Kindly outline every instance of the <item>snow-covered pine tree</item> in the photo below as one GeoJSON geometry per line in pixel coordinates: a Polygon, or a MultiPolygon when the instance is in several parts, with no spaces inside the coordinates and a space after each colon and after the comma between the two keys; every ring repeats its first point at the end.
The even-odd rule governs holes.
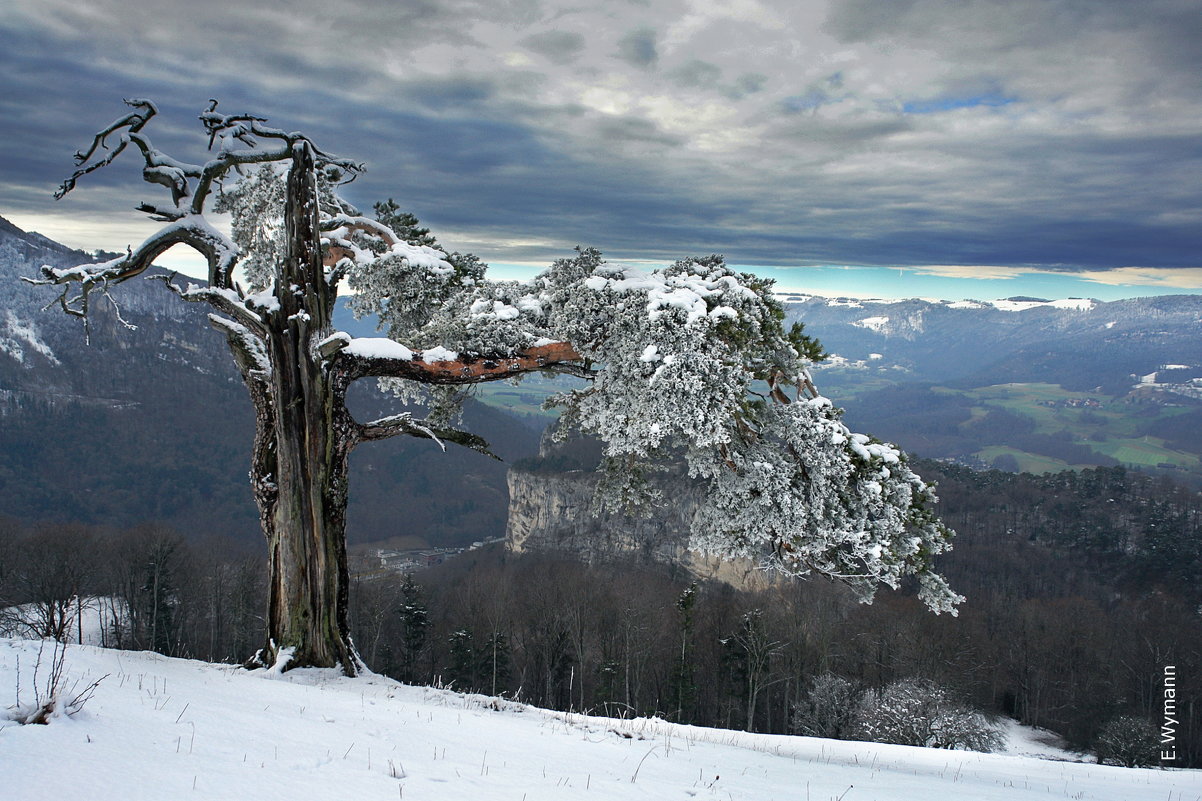
{"type": "Polygon", "coordinates": [[[684,459],[692,478],[707,485],[709,499],[692,535],[694,548],[761,559],[766,565],[794,574],[817,573],[847,582],[869,599],[876,586],[916,575],[923,600],[935,611],[953,611],[959,599],[933,570],[933,557],[949,548],[952,534],[934,515],[935,496],[895,447],[849,431],[830,402],[817,394],[806,371],[818,347],[796,327],[787,330],[770,282],[731,270],[720,257],[691,258],[652,272],[605,262],[597,250],[580,250],[530,282],[490,281],[477,257],[447,252],[393,203],[380,204],[377,220],[362,216],[333,191],[363,170],[361,164],[321,151],[305,135],[271,128],[259,116],[221,114],[215,101],[200,116],[211,153],[200,163],[181,162],[156,148],[144,129],[158,111],[149,100],[129,100],[131,111],[99,132],[57,194],[63,196],[83,177],[131,149],[142,158],[144,180],[168,189],[171,203],[139,207],[165,226],[139,246],[111,261],[65,269],[45,268],[35,283],[63,285],[58,303],[66,313],[86,317],[91,296],[141,274],[168,248],[183,243],[206,257],[210,281],[204,286],[163,281],[183,301],[210,304],[212,325],[224,334],[257,411],[251,480],[269,550],[270,577],[267,642],[256,658],[267,664],[286,657],[290,666],[340,666],[351,675],[361,666],[348,632],[345,521],[348,453],[361,443],[405,434],[487,451],[481,438],[449,427],[456,394],[445,389],[540,371],[585,376],[590,386],[556,396],[564,425],[600,437],[606,444],[599,503],[629,506],[651,501],[643,478],[669,459],[684,459]],[[382,378],[403,398],[425,397],[434,407],[425,420],[403,413],[359,423],[345,407],[347,388],[361,378],[382,378]],[[344,280],[354,289],[356,310],[378,314],[389,337],[356,339],[331,327],[334,305],[344,280]],[[210,224],[205,216],[216,197],[234,215],[232,238],[210,224]]]}

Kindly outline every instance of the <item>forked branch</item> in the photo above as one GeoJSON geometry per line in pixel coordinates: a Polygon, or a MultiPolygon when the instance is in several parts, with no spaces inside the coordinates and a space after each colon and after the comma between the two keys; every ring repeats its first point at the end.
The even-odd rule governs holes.
{"type": "Polygon", "coordinates": [[[231,271],[237,259],[237,248],[229,239],[208,224],[202,216],[188,216],[163,228],[145,241],[136,249],[131,249],[123,256],[104,262],[67,268],[42,267],[41,279],[23,278],[26,282],[37,285],[63,285],[63,291],[56,300],[68,314],[87,317],[89,294],[95,289],[121,283],[145,272],[161,254],[176,245],[185,245],[201,253],[210,264],[210,271],[231,271]],[[74,288],[79,294],[71,295],[74,288]]]}
{"type": "Polygon", "coordinates": [[[428,421],[414,419],[410,413],[401,413],[359,425],[358,430],[358,441],[374,441],[401,435],[412,436],[434,440],[445,452],[445,443],[450,442],[476,451],[496,459],[501,460],[489,448],[487,441],[476,435],[459,430],[433,424],[428,421]]]}
{"type": "MultiPolygon", "coordinates": [[[[265,126],[263,118],[246,114],[230,115],[217,112],[215,100],[199,117],[209,137],[210,150],[216,148],[216,154],[202,165],[180,162],[156,148],[143,129],[157,113],[157,107],[149,100],[128,98],[127,103],[133,110],[109,124],[95,135],[89,147],[74,154],[79,168],[62,183],[55,197],[60,199],[73,190],[81,177],[109,165],[133,143],[143,157],[143,180],[166,187],[171,193],[171,207],[143,203],[138,207],[157,221],[169,221],[170,225],[137,249],[138,260],[123,260],[118,274],[106,273],[102,280],[124,280],[149,266],[149,261],[171,245],[182,241],[195,247],[208,257],[210,285],[225,288],[232,286],[232,273],[237,250],[222,237],[230,251],[215,259],[203,242],[177,239],[156,250],[156,244],[179,235],[171,228],[203,214],[209,195],[231,169],[240,170],[244,166],[291,159],[295,148],[302,142],[311,147],[317,169],[333,168],[350,181],[364,169],[363,164],[327,153],[315,147],[304,135],[265,126]],[[261,147],[262,141],[272,142],[272,147],[261,147]],[[116,144],[110,145],[111,137],[116,137],[116,144]]],[[[74,306],[78,314],[80,304],[74,299],[63,308],[74,306]]]]}
{"type": "Polygon", "coordinates": [[[126,127],[129,133],[137,133],[157,112],[157,106],[151,101],[144,99],[125,99],[124,102],[135,109],[111,123],[95,135],[91,144],[86,150],[77,151],[74,156],[76,163],[81,167],[61,184],[53,197],[60,199],[75,188],[78,178],[108,165],[125,149],[129,142],[128,135],[122,135],[117,146],[96,162],[86,166],[87,162],[101,149],[108,150],[107,137],[126,127]]]}

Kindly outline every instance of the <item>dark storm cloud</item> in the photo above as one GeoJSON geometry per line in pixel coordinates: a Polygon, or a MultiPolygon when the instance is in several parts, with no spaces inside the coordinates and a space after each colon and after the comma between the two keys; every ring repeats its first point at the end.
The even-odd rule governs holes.
{"type": "Polygon", "coordinates": [[[521,40],[521,44],[530,50],[543,56],[553,63],[559,65],[566,65],[576,60],[581,54],[585,45],[584,36],[578,33],[558,30],[553,30],[531,35],[521,40]]]}
{"type": "Polygon", "coordinates": [[[617,42],[617,57],[637,67],[648,68],[655,66],[659,58],[656,41],[657,35],[654,29],[644,27],[630,31],[617,42]]]}
{"type": "Polygon", "coordinates": [[[280,127],[306,131],[324,148],[367,163],[369,171],[345,190],[360,208],[392,195],[454,246],[458,236],[490,260],[548,260],[576,244],[598,245],[614,256],[662,258],[717,251],[741,263],[1000,264],[1103,268],[1133,265],[1197,266],[1202,252],[1202,104],[1196,91],[1202,66],[1202,10],[1196,2],[1121,3],[1090,0],[987,2],[838,0],[831,5],[768,0],[723,6],[676,3],[582,7],[543,2],[371,1],[289,3],[287,12],[230,2],[156,5],[140,0],[49,0],[0,18],[5,91],[0,97],[0,212],[76,220],[89,234],[159,191],[140,182],[136,162],[126,159],[88,178],[61,204],[48,199],[93,131],[122,112],[121,96],[152,96],[163,110],[151,133],[163,150],[191,162],[206,157],[196,115],[213,96],[227,109],[263,114],[280,127]]]}

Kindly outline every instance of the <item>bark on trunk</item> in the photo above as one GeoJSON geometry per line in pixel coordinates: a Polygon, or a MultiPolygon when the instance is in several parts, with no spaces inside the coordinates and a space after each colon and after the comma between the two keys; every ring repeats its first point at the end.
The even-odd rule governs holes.
{"type": "Polygon", "coordinates": [[[275,499],[268,532],[270,579],[267,635],[276,648],[294,648],[290,664],[309,666],[341,666],[348,675],[356,674],[358,661],[349,637],[347,621],[348,579],[345,548],[345,514],[347,499],[347,459],[350,447],[339,419],[343,413],[341,398],[302,342],[294,343],[285,336],[272,356],[278,373],[273,387],[276,410],[274,449],[276,474],[275,499]]]}
{"type": "Polygon", "coordinates": [[[256,405],[258,428],[252,465],[252,480],[268,545],[269,581],[266,646],[258,658],[261,663],[274,663],[282,649],[291,649],[288,666],[340,667],[349,675],[355,675],[362,665],[350,639],[347,618],[349,582],[345,546],[348,456],[354,444],[354,423],[345,407],[346,380],[330,370],[315,347],[330,331],[334,289],[326,284],[321,258],[316,187],[311,151],[300,145],[290,172],[286,218],[288,252],[276,278],[279,307],[271,316],[266,346],[270,371],[250,390],[256,405]]]}

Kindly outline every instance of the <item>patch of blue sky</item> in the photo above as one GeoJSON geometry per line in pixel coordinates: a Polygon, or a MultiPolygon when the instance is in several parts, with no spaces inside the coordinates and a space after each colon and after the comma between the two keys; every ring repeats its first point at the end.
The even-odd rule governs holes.
{"type": "Polygon", "coordinates": [[[914,100],[903,103],[902,108],[903,112],[910,114],[931,114],[976,107],[1002,107],[1016,102],[1017,98],[997,92],[986,92],[986,93],[964,96],[948,96],[919,100],[914,100]]]}
{"type": "Polygon", "coordinates": [[[782,108],[787,112],[797,113],[814,110],[830,102],[831,98],[829,94],[819,89],[812,89],[804,93],[784,98],[781,102],[782,108]]]}

